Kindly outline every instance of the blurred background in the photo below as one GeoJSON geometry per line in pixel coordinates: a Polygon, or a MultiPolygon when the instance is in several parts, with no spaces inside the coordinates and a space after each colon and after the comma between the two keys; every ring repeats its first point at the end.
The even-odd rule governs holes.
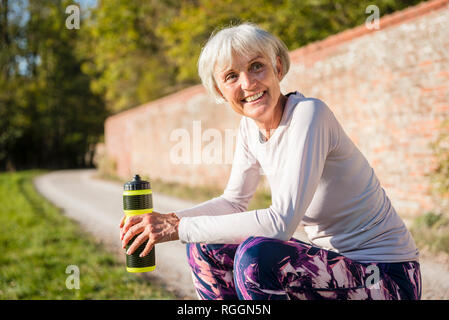
{"type": "MultiPolygon", "coordinates": [[[[323,0],[299,1],[181,1],[169,0],[147,1],[92,1],[54,1],[1,0],[0,104],[1,108],[0,169],[9,170],[36,167],[67,168],[92,166],[92,154],[95,144],[102,139],[104,121],[107,116],[142,104],[199,83],[196,64],[201,47],[214,29],[221,26],[250,20],[279,36],[291,50],[364,23],[367,17],[365,10],[371,1],[327,1],[323,0]],[[65,11],[70,4],[79,4],[81,17],[79,29],[68,29],[65,24],[69,16],[65,11]]],[[[382,16],[421,2],[381,0],[376,2],[382,16]]]]}
{"type": "MultiPolygon", "coordinates": [[[[369,160],[397,211],[406,221],[420,247],[446,263],[449,250],[449,53],[449,1],[387,0],[366,1],[352,0],[223,0],[106,0],[67,1],[63,0],[0,0],[0,165],[2,188],[3,230],[21,230],[10,216],[21,208],[30,213],[30,222],[39,223],[35,215],[45,211],[38,194],[33,192],[31,181],[37,176],[61,169],[94,169],[95,177],[122,183],[137,172],[154,182],[157,192],[196,203],[220,195],[227,182],[232,157],[220,149],[212,162],[204,163],[204,153],[210,139],[201,134],[210,128],[222,133],[237,128],[239,119],[228,106],[215,104],[199,84],[197,61],[200,51],[212,32],[218,28],[246,21],[253,22],[282,39],[291,51],[292,68],[282,85],[285,92],[296,91],[324,100],[334,112],[349,135],[369,160]],[[193,153],[187,162],[173,163],[173,131],[184,129],[191,137],[189,148],[199,139],[201,156],[197,162],[193,153]],[[200,136],[195,137],[195,121],[200,121],[200,136]]],[[[34,298],[43,296],[37,284],[20,286],[14,276],[13,263],[23,245],[20,239],[15,242],[7,235],[0,239],[10,251],[0,261],[0,298],[34,298]]],[[[270,205],[269,185],[264,180],[249,207],[254,208],[270,205]]],[[[92,281],[91,289],[78,291],[76,298],[121,297],[102,292],[92,281]]],[[[114,265],[113,259],[105,258],[95,264],[114,265]]],[[[55,234],[53,241],[60,242],[61,234],[55,234]]],[[[125,290],[139,291],[127,285],[125,290]]],[[[446,297],[447,290],[438,297],[446,297]]]]}

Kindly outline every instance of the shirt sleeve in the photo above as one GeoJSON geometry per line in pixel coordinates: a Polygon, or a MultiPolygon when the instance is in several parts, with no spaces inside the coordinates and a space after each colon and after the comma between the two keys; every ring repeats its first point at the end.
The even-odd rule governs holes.
{"type": "MultiPolygon", "coordinates": [[[[268,208],[216,216],[210,216],[188,217],[181,220],[179,227],[181,242],[231,243],[239,243],[251,236],[261,236],[283,240],[289,240],[295,231],[313,198],[322,174],[327,155],[332,147],[332,134],[334,126],[331,122],[331,112],[323,102],[317,99],[306,99],[299,103],[292,118],[287,136],[288,140],[285,149],[281,150],[282,156],[277,157],[277,170],[271,180],[275,187],[272,193],[272,205],[268,208]]],[[[230,184],[224,196],[240,203],[245,203],[249,195],[245,190],[243,181],[231,175],[230,184]],[[240,182],[236,183],[233,179],[240,182]]],[[[240,145],[240,155],[245,153],[244,145],[240,145]]],[[[250,170],[245,172],[251,177],[254,173],[250,170]]],[[[241,171],[236,169],[234,175],[241,171]]],[[[241,179],[248,178],[244,174],[241,179]]]]}

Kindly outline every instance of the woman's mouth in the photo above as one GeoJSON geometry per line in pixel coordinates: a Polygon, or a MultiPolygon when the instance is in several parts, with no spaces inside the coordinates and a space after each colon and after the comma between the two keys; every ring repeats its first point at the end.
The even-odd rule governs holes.
{"type": "Polygon", "coordinates": [[[246,98],[241,100],[243,103],[254,103],[260,100],[266,95],[266,91],[262,91],[260,92],[255,94],[247,97],[246,98]]]}

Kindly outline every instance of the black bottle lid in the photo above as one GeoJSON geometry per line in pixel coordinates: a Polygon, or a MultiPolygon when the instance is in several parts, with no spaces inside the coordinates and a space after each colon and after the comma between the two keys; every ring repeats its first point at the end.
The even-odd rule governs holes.
{"type": "Polygon", "coordinates": [[[134,176],[132,181],[129,181],[124,184],[124,189],[125,191],[136,190],[140,190],[151,189],[151,187],[150,182],[142,180],[138,174],[134,175],[134,176]]]}

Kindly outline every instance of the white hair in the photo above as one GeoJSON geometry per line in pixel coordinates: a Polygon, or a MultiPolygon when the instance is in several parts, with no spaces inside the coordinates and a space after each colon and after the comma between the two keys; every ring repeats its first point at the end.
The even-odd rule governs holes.
{"type": "Polygon", "coordinates": [[[221,103],[225,101],[217,90],[218,86],[214,77],[214,71],[216,66],[228,66],[232,64],[233,55],[237,55],[250,56],[256,54],[262,54],[270,59],[275,71],[278,57],[280,58],[282,66],[282,79],[288,71],[290,66],[290,60],[288,50],[285,44],[279,39],[270,33],[261,29],[254,24],[250,23],[244,23],[237,26],[233,26],[225,28],[217,32],[214,31],[206,44],[202,50],[198,62],[198,72],[202,82],[207,91],[214,97],[217,103],[221,103]]]}

